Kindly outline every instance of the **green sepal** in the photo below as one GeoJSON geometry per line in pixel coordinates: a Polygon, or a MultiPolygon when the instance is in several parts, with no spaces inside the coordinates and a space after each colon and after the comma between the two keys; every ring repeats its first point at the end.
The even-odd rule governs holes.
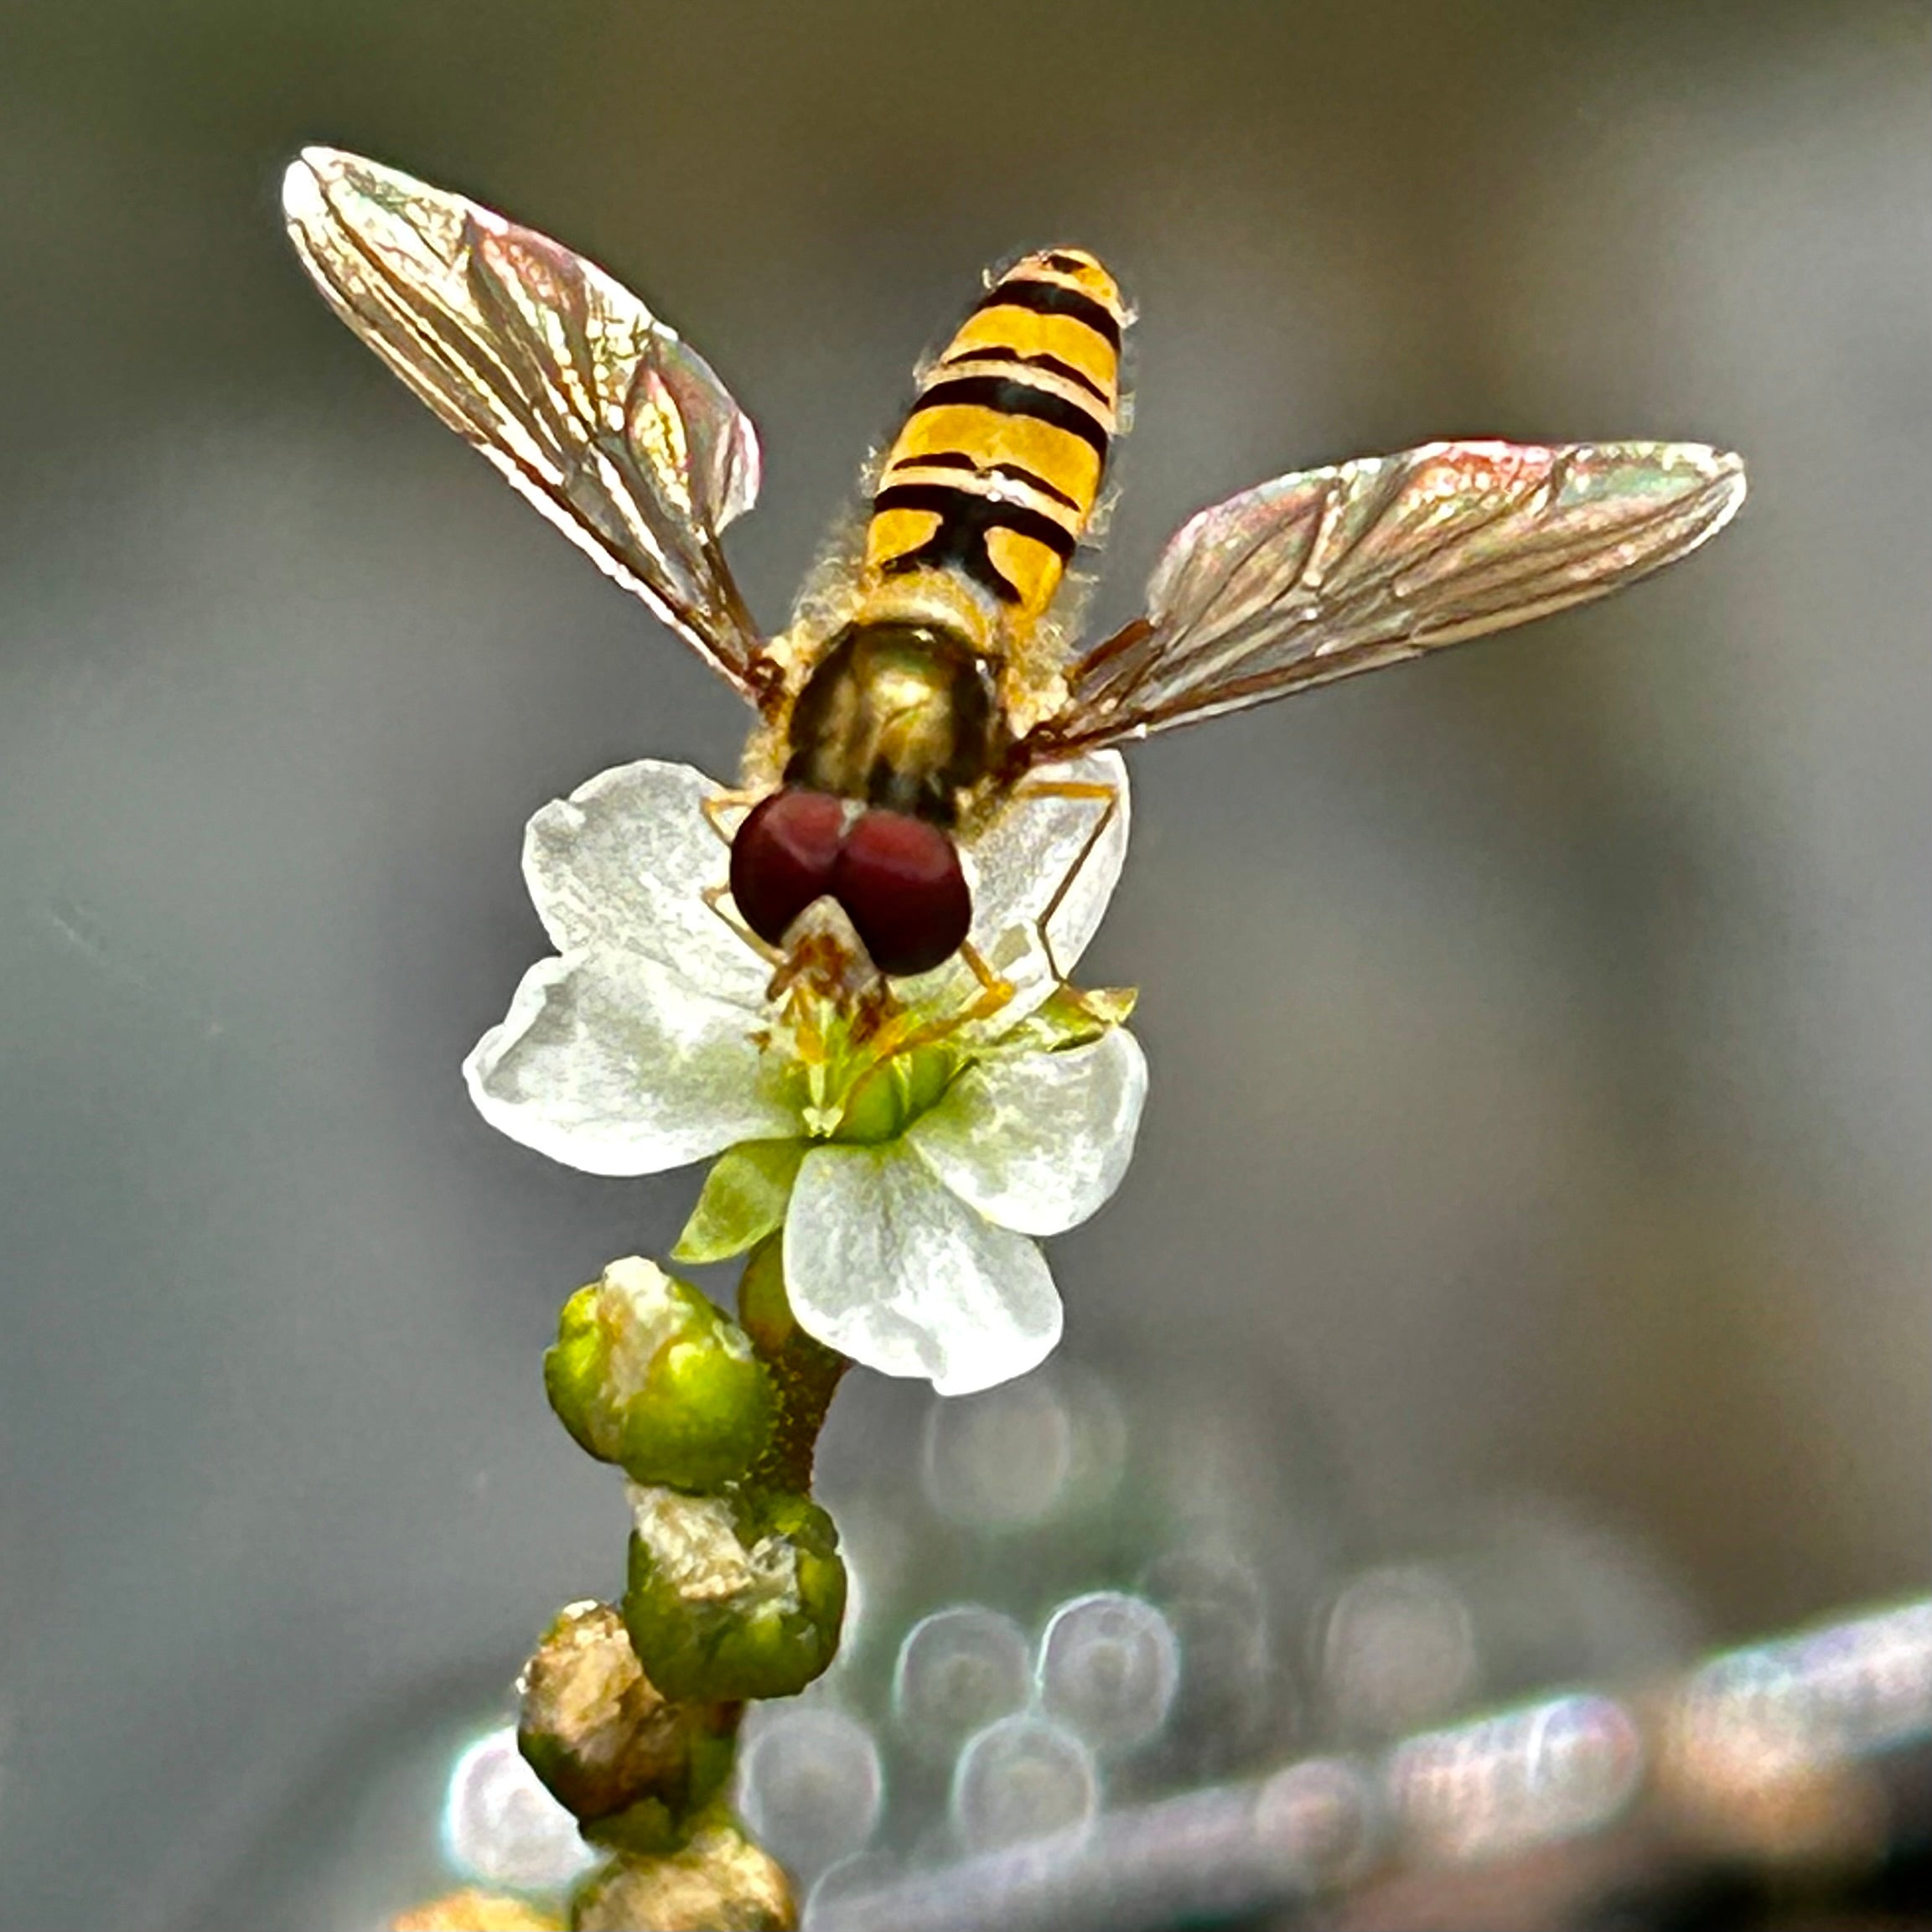
{"type": "Polygon", "coordinates": [[[660,1489],[633,1493],[637,1525],[629,1543],[629,1580],[621,1609],[634,1650],[652,1683],[673,1700],[737,1701],[793,1696],[819,1676],[836,1655],[847,1596],[847,1578],[831,1517],[804,1496],[750,1490],[695,1499],[660,1489]]]}
{"type": "Polygon", "coordinates": [[[697,1204],[671,1253],[674,1261],[696,1265],[727,1260],[748,1250],[781,1225],[806,1145],[800,1140],[772,1140],[739,1142],[718,1157],[707,1176],[697,1204]]]}

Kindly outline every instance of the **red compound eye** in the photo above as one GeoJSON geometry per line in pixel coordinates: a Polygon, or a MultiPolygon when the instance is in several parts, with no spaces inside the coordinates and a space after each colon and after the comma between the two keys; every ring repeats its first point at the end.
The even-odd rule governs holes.
{"type": "Polygon", "coordinates": [[[816,899],[833,891],[833,876],[845,820],[842,802],[830,795],[788,786],[760,802],[738,827],[731,847],[729,880],[733,900],[753,931],[770,944],[779,944],[795,919],[816,899]]]}
{"type": "Polygon", "coordinates": [[[919,818],[882,808],[867,811],[848,831],[833,869],[831,890],[848,915],[877,968],[888,976],[910,976],[938,966],[958,950],[971,929],[971,898],[956,847],[945,832],[919,818]]]}

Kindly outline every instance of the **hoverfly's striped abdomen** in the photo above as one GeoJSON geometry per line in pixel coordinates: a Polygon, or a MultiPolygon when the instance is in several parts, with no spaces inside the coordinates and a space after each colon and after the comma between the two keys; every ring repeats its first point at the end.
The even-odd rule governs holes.
{"type": "Polygon", "coordinates": [[[930,568],[957,572],[997,602],[1008,631],[1023,634],[1049,604],[1095,506],[1118,414],[1120,350],[1127,314],[1116,282],[1092,255],[1066,248],[1027,256],[995,282],[929,371],[882,470],[867,538],[867,573],[887,579],[930,568]]]}

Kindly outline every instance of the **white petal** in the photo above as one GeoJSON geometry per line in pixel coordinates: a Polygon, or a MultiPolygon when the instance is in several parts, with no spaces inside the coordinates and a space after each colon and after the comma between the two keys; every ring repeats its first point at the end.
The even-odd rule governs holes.
{"type": "Polygon", "coordinates": [[[512,1138],[572,1167],[601,1175],[631,1175],[664,1171],[703,1158],[742,1139],[795,1133],[796,1118],[768,1094],[758,1048],[742,1007],[691,992],[679,978],[651,961],[577,954],[541,961],[526,974],[505,1020],[483,1037],[464,1065],[471,1096],[486,1120],[512,1138]]]}
{"type": "Polygon", "coordinates": [[[883,1147],[821,1147],[805,1155],[787,1213],[783,1259],[788,1295],[800,1324],[826,1344],[884,1374],[927,1378],[944,1396],[971,1393],[1027,1373],[1049,1353],[1061,1334],[1061,1307],[1044,1259],[1030,1240],[992,1225],[950,1192],[909,1149],[890,1145],[883,1147]]]}
{"type": "Polygon", "coordinates": [[[938,1105],[915,1121],[904,1137],[946,1185],[988,1220],[1027,1235],[1059,1234],[1090,1217],[1116,1190],[1131,1158],[1147,1085],[1145,1055],[1127,1030],[1116,1027],[1091,1045],[1059,1052],[1018,1054],[980,1062],[956,1081],[938,1105]]]}
{"type": "Polygon", "coordinates": [[[1125,862],[1130,818],[1127,769],[1120,754],[1109,749],[1061,765],[1043,766],[1027,780],[1027,789],[1058,783],[1111,787],[1117,801],[1097,842],[1081,862],[1080,854],[1106,810],[1106,799],[1018,795],[969,847],[974,876],[974,940],[992,958],[1002,935],[1020,927],[1030,933],[1063,882],[1073,877],[1048,926],[1054,956],[1063,974],[1070,975],[1101,922],[1125,862]]]}
{"type": "Polygon", "coordinates": [[[759,1006],[769,966],[703,902],[704,890],[725,883],[729,849],[706,821],[701,807],[720,787],[690,766],[646,759],[605,771],[536,813],[526,828],[523,863],[529,891],[546,929],[559,951],[609,950],[650,959],[671,970],[693,988],[755,1008],[759,1006]]]}

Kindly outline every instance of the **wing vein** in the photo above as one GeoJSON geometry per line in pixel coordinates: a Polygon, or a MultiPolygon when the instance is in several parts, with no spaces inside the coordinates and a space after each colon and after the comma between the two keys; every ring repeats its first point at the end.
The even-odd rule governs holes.
{"type": "Polygon", "coordinates": [[[1435,443],[1404,453],[1276,479],[1190,518],[1167,548],[1149,584],[1149,614],[1085,655],[1070,673],[1067,702],[1024,741],[1022,763],[1060,757],[1325,683],[1601,596],[1688,553],[1723,526],[1744,495],[1743,467],[1735,457],[1702,445],[1635,443],[1556,446],[1435,443]]]}
{"type": "Polygon", "coordinates": [[[757,443],[749,423],[710,369],[640,302],[593,263],[458,196],[337,150],[308,149],[284,179],[284,207],[298,253],[333,308],[414,393],[611,577],[640,598],[749,699],[764,687],[764,648],[716,541],[722,528],[756,496],[757,443]]]}

